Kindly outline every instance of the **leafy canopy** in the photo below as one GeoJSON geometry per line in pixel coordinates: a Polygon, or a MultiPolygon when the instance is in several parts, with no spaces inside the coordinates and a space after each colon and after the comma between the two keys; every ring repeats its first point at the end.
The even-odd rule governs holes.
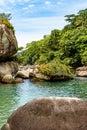
{"type": "Polygon", "coordinates": [[[79,66],[86,65],[87,65],[87,9],[83,10],[80,10],[77,14],[73,14],[67,15],[65,17],[68,22],[68,24],[61,30],[55,29],[51,31],[51,34],[47,35],[44,36],[43,39],[42,39],[38,41],[34,41],[30,43],[27,44],[26,49],[19,57],[18,55],[18,60],[25,64],[29,63],[30,64],[47,64],[52,62],[52,65],[54,61],[58,59],[58,60],[62,61],[63,64],[69,65],[74,68],[79,66]],[[21,59],[23,60],[20,60],[21,59]]]}

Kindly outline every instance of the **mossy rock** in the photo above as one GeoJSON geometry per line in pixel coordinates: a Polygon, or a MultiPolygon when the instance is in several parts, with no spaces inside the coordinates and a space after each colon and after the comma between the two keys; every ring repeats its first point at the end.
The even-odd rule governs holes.
{"type": "Polygon", "coordinates": [[[66,64],[61,63],[61,61],[56,59],[57,60],[52,60],[52,61],[46,64],[42,64],[38,66],[39,71],[45,75],[51,76],[50,77],[50,79],[53,80],[61,80],[72,79],[73,77],[73,75],[69,66],[64,65],[66,64]]]}
{"type": "Polygon", "coordinates": [[[5,18],[0,18],[0,24],[5,24],[10,30],[11,28],[11,30],[13,33],[14,35],[15,31],[14,28],[10,22],[5,18]]]}

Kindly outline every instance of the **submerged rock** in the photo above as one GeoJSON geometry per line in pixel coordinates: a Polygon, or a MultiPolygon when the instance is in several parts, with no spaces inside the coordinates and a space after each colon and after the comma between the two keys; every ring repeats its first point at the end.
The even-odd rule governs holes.
{"type": "Polygon", "coordinates": [[[17,52],[18,48],[17,42],[16,38],[11,29],[6,26],[5,24],[1,23],[0,24],[0,61],[4,60],[10,57],[17,52]]]}
{"type": "Polygon", "coordinates": [[[54,97],[56,98],[49,97],[51,98],[41,98],[33,100],[34,101],[29,102],[15,111],[8,119],[6,124],[0,129],[3,130],[87,130],[87,101],[76,98],[61,98],[54,97]]]}

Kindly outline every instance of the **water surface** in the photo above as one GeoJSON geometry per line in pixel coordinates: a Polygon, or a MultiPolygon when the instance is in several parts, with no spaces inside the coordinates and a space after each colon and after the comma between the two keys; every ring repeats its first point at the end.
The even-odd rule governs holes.
{"type": "Polygon", "coordinates": [[[4,124],[11,113],[20,106],[25,104],[27,102],[35,98],[40,97],[58,96],[59,97],[76,97],[80,98],[87,99],[87,78],[76,78],[75,80],[56,82],[35,82],[35,83],[28,81],[30,80],[25,80],[24,83],[16,84],[0,84],[0,127],[4,124]]]}

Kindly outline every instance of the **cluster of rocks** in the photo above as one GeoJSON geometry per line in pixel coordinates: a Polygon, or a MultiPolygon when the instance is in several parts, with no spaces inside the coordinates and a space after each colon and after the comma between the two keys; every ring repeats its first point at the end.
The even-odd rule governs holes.
{"type": "Polygon", "coordinates": [[[82,100],[77,98],[60,98],[56,97],[54,98],[50,97],[48,98],[44,98],[34,99],[33,101],[29,102],[23,106],[19,108],[8,118],[7,123],[0,129],[3,130],[87,130],[87,102],[86,100],[82,100]]]}
{"type": "MultiPolygon", "coordinates": [[[[40,81],[45,80],[43,81],[47,80],[45,81],[51,81],[52,79],[50,78],[54,78],[56,74],[55,73],[54,77],[52,77],[48,75],[41,73],[38,68],[39,68],[39,65],[31,65],[33,66],[29,65],[24,65],[26,66],[19,66],[19,71],[17,73],[17,77],[23,78],[24,79],[28,78],[32,80],[33,81],[40,81]]],[[[79,77],[87,77],[87,66],[82,66],[84,67],[80,67],[76,68],[76,76],[79,77]]],[[[71,79],[75,78],[71,76],[71,77],[66,76],[65,78],[64,74],[62,77],[57,75],[57,80],[56,78],[57,81],[61,79],[64,80],[71,79]]]]}
{"type": "Polygon", "coordinates": [[[38,81],[42,80],[46,80],[46,81],[50,80],[50,77],[41,73],[38,69],[38,66],[40,65],[35,65],[29,66],[31,65],[27,65],[25,66],[21,66],[19,67],[19,71],[17,73],[17,77],[24,78],[26,79],[27,78],[31,79],[33,81],[37,81],[40,80],[38,81]]]}
{"type": "Polygon", "coordinates": [[[18,70],[18,64],[16,62],[12,61],[10,61],[10,58],[17,52],[18,48],[18,46],[16,38],[11,29],[6,26],[5,24],[1,23],[0,24],[0,82],[7,83],[11,83],[22,82],[22,79],[18,78],[14,78],[16,77],[16,74],[18,70]]]}
{"type": "Polygon", "coordinates": [[[17,73],[17,77],[23,78],[24,79],[28,78],[32,81],[53,81],[66,80],[74,78],[72,77],[74,76],[69,76],[68,74],[66,75],[63,74],[61,75],[60,76],[58,72],[53,75],[48,75],[44,73],[42,73],[39,69],[40,65],[27,65],[25,66],[19,66],[19,71],[17,73]]]}

